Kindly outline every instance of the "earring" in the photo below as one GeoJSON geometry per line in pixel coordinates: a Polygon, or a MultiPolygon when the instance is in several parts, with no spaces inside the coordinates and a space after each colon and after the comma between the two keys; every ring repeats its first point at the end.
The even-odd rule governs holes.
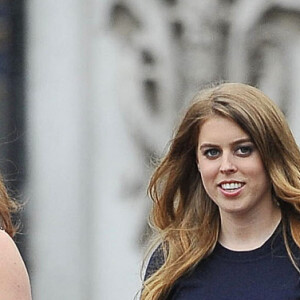
{"type": "Polygon", "coordinates": [[[277,207],[280,207],[280,203],[276,197],[275,198],[274,196],[273,201],[277,207]]]}

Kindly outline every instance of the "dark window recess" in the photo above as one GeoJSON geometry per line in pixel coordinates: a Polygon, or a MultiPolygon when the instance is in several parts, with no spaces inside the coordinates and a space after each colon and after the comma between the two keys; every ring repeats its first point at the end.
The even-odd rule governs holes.
{"type": "Polygon", "coordinates": [[[178,2],[177,0],[164,0],[165,3],[171,6],[175,6],[178,2]]]}
{"type": "Polygon", "coordinates": [[[126,5],[120,3],[113,6],[110,13],[110,24],[112,28],[122,36],[126,37],[130,35],[140,28],[141,25],[138,19],[126,5]]]}
{"type": "Polygon", "coordinates": [[[149,65],[153,65],[155,62],[155,60],[152,54],[147,50],[143,50],[141,53],[143,63],[149,65]]]}
{"type": "Polygon", "coordinates": [[[180,39],[182,36],[184,31],[183,24],[179,21],[173,21],[175,22],[171,23],[171,29],[172,33],[175,38],[180,39]]]}
{"type": "Polygon", "coordinates": [[[158,113],[159,111],[158,91],[157,83],[155,81],[148,79],[146,80],[145,80],[143,84],[144,88],[144,93],[147,104],[153,113],[158,113]]]}

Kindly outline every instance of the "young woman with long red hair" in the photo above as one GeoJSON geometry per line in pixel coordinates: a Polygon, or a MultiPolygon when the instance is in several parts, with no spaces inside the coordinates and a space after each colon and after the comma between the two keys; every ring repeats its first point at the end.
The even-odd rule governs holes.
{"type": "Polygon", "coordinates": [[[153,203],[150,221],[158,236],[158,244],[148,263],[141,295],[141,300],[171,299],[182,300],[207,299],[211,300],[264,299],[300,299],[300,276],[299,272],[300,246],[300,152],[282,112],[266,95],[256,88],[245,84],[235,83],[225,83],[202,91],[196,95],[178,127],[168,151],[156,169],[151,179],[148,191],[153,203]]]}

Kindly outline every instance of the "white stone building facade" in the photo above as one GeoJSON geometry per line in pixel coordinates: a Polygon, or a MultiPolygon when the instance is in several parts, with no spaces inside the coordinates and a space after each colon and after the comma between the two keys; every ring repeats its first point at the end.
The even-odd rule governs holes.
{"type": "Polygon", "coordinates": [[[300,108],[300,4],[299,0],[146,0],[80,0],[28,0],[26,9],[27,21],[26,97],[27,116],[28,178],[25,195],[30,199],[28,206],[30,267],[34,298],[44,300],[106,300],[133,299],[141,286],[140,271],[143,254],[148,210],[151,204],[145,193],[151,171],[151,158],[160,157],[165,149],[181,110],[200,86],[212,81],[239,81],[253,84],[261,88],[278,103],[286,114],[297,140],[300,141],[300,129],[298,119],[300,108]]]}

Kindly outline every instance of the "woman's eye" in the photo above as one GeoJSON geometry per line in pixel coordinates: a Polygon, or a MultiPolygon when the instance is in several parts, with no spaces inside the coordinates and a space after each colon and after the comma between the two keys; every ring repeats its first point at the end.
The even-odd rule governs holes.
{"type": "Polygon", "coordinates": [[[243,156],[247,156],[251,154],[253,150],[254,149],[250,146],[242,146],[238,148],[236,152],[238,153],[236,154],[243,156]]]}
{"type": "Polygon", "coordinates": [[[214,158],[218,156],[220,152],[218,149],[209,149],[205,151],[204,154],[206,157],[210,158],[214,158]]]}

